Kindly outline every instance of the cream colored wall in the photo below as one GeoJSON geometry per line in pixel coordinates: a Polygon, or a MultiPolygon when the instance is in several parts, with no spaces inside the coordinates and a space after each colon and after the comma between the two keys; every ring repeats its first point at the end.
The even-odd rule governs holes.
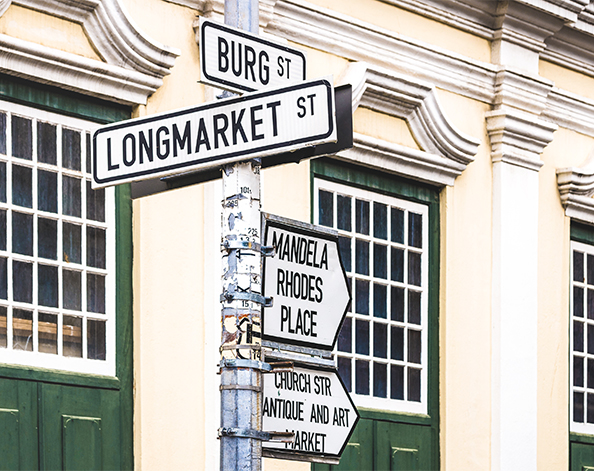
{"type": "Polygon", "coordinates": [[[68,52],[92,59],[101,60],[87,38],[81,25],[13,4],[0,18],[0,33],[63,51],[68,52]]]}
{"type": "Polygon", "coordinates": [[[404,37],[417,39],[442,49],[453,51],[480,61],[489,62],[491,57],[490,42],[411,12],[397,8],[387,2],[376,0],[359,0],[355,1],[335,0],[309,0],[315,4],[330,9],[341,14],[360,19],[366,22],[386,29],[404,37]]]}
{"type": "Polygon", "coordinates": [[[444,188],[441,193],[440,302],[440,424],[442,469],[448,471],[490,469],[491,401],[491,236],[492,204],[491,195],[492,179],[490,149],[483,116],[488,106],[442,91],[438,91],[439,100],[445,115],[458,130],[481,140],[476,158],[456,180],[454,186],[444,188]]]}

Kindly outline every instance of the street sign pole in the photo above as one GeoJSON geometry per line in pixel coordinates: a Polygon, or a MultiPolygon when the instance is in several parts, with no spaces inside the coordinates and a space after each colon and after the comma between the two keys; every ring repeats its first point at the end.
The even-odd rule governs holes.
{"type": "MultiPolygon", "coordinates": [[[[260,160],[227,164],[223,169],[222,236],[222,309],[221,320],[222,326],[220,371],[221,375],[220,400],[221,409],[220,448],[221,471],[261,471],[262,447],[262,419],[260,406],[262,402],[262,369],[265,365],[261,360],[261,314],[263,301],[261,285],[260,216],[260,160]]],[[[259,0],[225,0],[225,24],[256,33],[259,28],[259,0]]]]}

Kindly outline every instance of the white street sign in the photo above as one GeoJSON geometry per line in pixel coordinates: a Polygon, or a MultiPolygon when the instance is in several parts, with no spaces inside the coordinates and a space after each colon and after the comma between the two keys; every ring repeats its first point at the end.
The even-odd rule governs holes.
{"type": "Polygon", "coordinates": [[[263,316],[263,339],[289,344],[332,350],[351,298],[347,283],[347,279],[339,257],[337,236],[331,232],[311,225],[289,220],[280,221],[278,217],[266,220],[264,244],[275,247],[275,255],[264,259],[264,294],[273,298],[272,307],[266,307],[263,316]]]}
{"type": "Polygon", "coordinates": [[[230,162],[272,155],[309,146],[336,141],[334,93],[331,82],[327,79],[318,79],[279,89],[262,91],[166,113],[133,119],[105,126],[96,131],[93,137],[93,187],[95,188],[173,174],[187,171],[217,167],[230,162]]]}
{"type": "Polygon", "coordinates": [[[265,88],[272,88],[285,86],[305,80],[306,76],[306,61],[304,52],[268,40],[248,32],[200,18],[200,47],[201,81],[207,83],[240,92],[259,90],[265,88]]]}
{"type": "Polygon", "coordinates": [[[296,433],[293,443],[263,442],[263,448],[315,456],[340,457],[359,419],[359,414],[338,374],[332,370],[303,367],[295,367],[293,371],[263,375],[264,393],[262,416],[262,430],[267,431],[288,431],[296,433]]]}

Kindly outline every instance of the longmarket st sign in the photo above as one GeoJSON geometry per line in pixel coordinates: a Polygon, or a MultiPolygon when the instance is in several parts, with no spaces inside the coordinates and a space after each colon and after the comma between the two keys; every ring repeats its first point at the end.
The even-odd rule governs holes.
{"type": "Polygon", "coordinates": [[[337,137],[334,96],[334,91],[329,79],[316,79],[280,89],[262,91],[166,113],[129,120],[100,128],[93,136],[93,187],[95,188],[173,174],[182,171],[205,169],[255,157],[262,157],[336,141],[337,137]]]}

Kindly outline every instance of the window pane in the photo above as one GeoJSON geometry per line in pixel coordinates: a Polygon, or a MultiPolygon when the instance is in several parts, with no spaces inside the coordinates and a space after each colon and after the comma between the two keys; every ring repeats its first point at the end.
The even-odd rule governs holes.
{"type": "Polygon", "coordinates": [[[588,253],[587,258],[587,283],[593,286],[594,282],[594,256],[588,253]]]}
{"type": "Polygon", "coordinates": [[[359,314],[369,315],[369,282],[364,280],[358,280],[358,278],[355,282],[356,293],[355,294],[355,312],[359,314]]]}
{"type": "Polygon", "coordinates": [[[91,312],[100,313],[105,313],[105,277],[100,275],[90,274],[87,274],[87,310],[91,312]]]}
{"type": "Polygon", "coordinates": [[[594,424],[594,394],[589,394],[587,395],[587,399],[588,405],[587,403],[588,413],[587,420],[589,424],[594,424]]]}
{"type": "Polygon", "coordinates": [[[32,208],[32,168],[16,165],[12,165],[12,203],[19,206],[30,208],[32,208]]]}
{"type": "Polygon", "coordinates": [[[98,268],[106,268],[106,243],[105,230],[88,226],[87,227],[87,265],[98,268]]]}
{"type": "Polygon", "coordinates": [[[584,348],[583,335],[583,323],[578,321],[574,321],[574,351],[578,351],[583,352],[584,348]]]}
{"type": "Polygon", "coordinates": [[[41,305],[51,307],[58,307],[58,267],[38,264],[38,303],[41,305]]]}
{"type": "Polygon", "coordinates": [[[410,212],[409,215],[408,240],[408,245],[413,247],[422,248],[422,215],[410,212]]]}
{"type": "Polygon", "coordinates": [[[62,128],[62,166],[69,169],[77,170],[81,170],[81,139],[80,132],[65,128],[62,128]]]}
{"type": "Polygon", "coordinates": [[[337,227],[339,230],[352,231],[351,214],[351,197],[339,195],[337,195],[337,227]]]}
{"type": "Polygon", "coordinates": [[[593,354],[594,354],[594,325],[590,324],[588,324],[587,329],[587,349],[588,353],[593,354]]]}
{"type": "Polygon", "coordinates": [[[356,320],[356,330],[355,334],[356,338],[356,353],[358,354],[369,355],[370,348],[369,347],[369,322],[364,320],[356,320]]]}
{"type": "Polygon", "coordinates": [[[574,251],[573,254],[573,281],[584,282],[584,255],[582,252],[574,251]]]}
{"type": "Polygon", "coordinates": [[[375,202],[374,203],[374,237],[385,240],[387,240],[388,223],[387,218],[387,205],[375,202]]]}
{"type": "Polygon", "coordinates": [[[404,289],[397,287],[391,287],[391,318],[393,321],[404,322],[404,289]]]}
{"type": "Polygon", "coordinates": [[[391,248],[391,281],[404,282],[404,250],[401,249],[391,248]]]}
{"type": "Polygon", "coordinates": [[[374,362],[374,374],[373,395],[376,397],[380,397],[384,398],[387,397],[387,365],[385,364],[374,362]]]}
{"type": "Polygon", "coordinates": [[[333,227],[333,193],[321,190],[319,192],[319,224],[324,226],[333,227]]]}
{"type": "Polygon", "coordinates": [[[338,339],[337,343],[337,347],[339,351],[351,353],[352,349],[352,320],[350,317],[346,317],[341,328],[338,339]]]}
{"type": "Polygon", "coordinates": [[[593,390],[594,386],[594,359],[589,358],[588,360],[587,358],[587,387],[593,390]]]}
{"type": "Polygon", "coordinates": [[[63,222],[63,260],[69,263],[81,263],[81,226],[74,224],[63,222]]]}
{"type": "Polygon", "coordinates": [[[349,393],[352,391],[351,379],[352,369],[351,363],[351,359],[342,357],[338,357],[338,372],[344,383],[346,388],[349,393]]]}
{"type": "Polygon", "coordinates": [[[8,296],[7,295],[7,258],[0,257],[0,299],[7,300],[8,296]]]}
{"type": "Polygon", "coordinates": [[[594,319],[594,290],[588,289],[587,292],[587,315],[589,319],[594,319]]]}
{"type": "Polygon", "coordinates": [[[390,382],[391,386],[390,391],[390,395],[391,399],[404,400],[404,367],[397,365],[392,365],[390,373],[391,373],[391,378],[390,382]]]}
{"type": "Polygon", "coordinates": [[[63,213],[70,216],[81,217],[81,180],[79,179],[63,175],[62,179],[63,189],[63,196],[62,200],[63,206],[63,213]]]}
{"type": "Polygon", "coordinates": [[[13,297],[15,301],[19,302],[32,303],[33,296],[32,295],[32,264],[13,260],[12,264],[13,270],[13,297]]]}
{"type": "Polygon", "coordinates": [[[584,394],[580,392],[574,392],[573,399],[573,403],[574,407],[573,408],[574,412],[573,417],[574,422],[584,423],[584,394]]]}
{"type": "Polygon", "coordinates": [[[57,222],[56,220],[38,217],[38,257],[54,260],[57,260],[57,222]]]}
{"type": "Polygon", "coordinates": [[[576,286],[574,286],[573,290],[574,298],[573,300],[574,304],[573,315],[576,317],[583,317],[583,306],[584,300],[583,289],[576,286]]]}
{"type": "Polygon", "coordinates": [[[573,379],[574,377],[573,384],[574,386],[583,387],[584,383],[584,357],[574,356],[573,359],[573,379]]]}
{"type": "Polygon", "coordinates": [[[387,318],[387,287],[384,285],[374,284],[374,308],[373,313],[375,317],[383,318],[387,318]]]}
{"type": "Polygon", "coordinates": [[[357,199],[355,203],[355,210],[356,228],[356,232],[362,234],[369,235],[369,202],[360,200],[357,199]]]}
{"type": "Polygon", "coordinates": [[[356,239],[356,273],[364,275],[369,275],[369,242],[356,239]]]}
{"type": "Polygon", "coordinates": [[[408,390],[407,399],[410,401],[421,402],[421,370],[412,368],[408,368],[408,390]]]}
{"type": "Polygon", "coordinates": [[[106,360],[106,342],[105,321],[88,320],[87,325],[87,350],[88,348],[87,356],[89,359],[102,360],[106,360]]]}
{"type": "Polygon", "coordinates": [[[374,277],[385,279],[387,279],[387,246],[378,244],[373,244],[374,258],[374,277]]]}
{"type": "Polygon", "coordinates": [[[63,355],[70,357],[82,357],[82,319],[80,318],[68,316],[64,316],[63,321],[63,355]]]}
{"type": "Polygon", "coordinates": [[[369,395],[369,362],[362,360],[355,360],[356,372],[355,370],[356,377],[355,381],[356,385],[355,392],[358,394],[369,395]]]}
{"type": "Polygon", "coordinates": [[[349,272],[352,270],[351,255],[351,239],[347,237],[339,236],[338,238],[339,252],[341,260],[346,271],[349,272]]]}
{"type": "Polygon", "coordinates": [[[7,121],[5,113],[0,113],[0,153],[6,155],[7,151],[6,140],[6,125],[7,121]]]}
{"type": "Polygon", "coordinates": [[[101,222],[105,222],[105,189],[92,190],[91,186],[91,182],[87,181],[87,218],[93,220],[101,222]]]}
{"type": "Polygon", "coordinates": [[[77,271],[63,269],[63,305],[65,309],[77,310],[81,310],[81,272],[77,271]]]}
{"type": "Polygon", "coordinates": [[[7,199],[6,182],[6,163],[4,162],[0,162],[0,202],[6,203],[7,199]]]}
{"type": "Polygon", "coordinates": [[[408,283],[414,285],[421,286],[421,254],[408,251],[408,283]]]}
{"type": "Polygon", "coordinates": [[[91,158],[92,153],[91,148],[91,137],[89,133],[86,133],[86,171],[87,173],[91,173],[92,169],[91,158]]]}
{"type": "Polygon", "coordinates": [[[12,126],[12,155],[19,158],[30,160],[32,160],[32,128],[31,121],[32,120],[13,115],[11,120],[12,126]]]}
{"type": "Polygon", "coordinates": [[[56,173],[38,169],[37,173],[38,177],[38,210],[56,213],[58,209],[57,202],[57,188],[58,182],[56,173]]]}
{"type": "Polygon", "coordinates": [[[31,214],[27,214],[16,212],[12,212],[12,251],[15,253],[33,256],[33,217],[31,214]]]}
{"type": "Polygon", "coordinates": [[[421,325],[421,293],[419,292],[408,290],[408,322],[412,324],[421,325]]]}
{"type": "Polygon", "coordinates": [[[400,243],[404,243],[404,211],[397,208],[391,208],[391,238],[392,242],[400,243]]]}
{"type": "Polygon", "coordinates": [[[382,323],[374,323],[374,329],[373,352],[373,356],[380,358],[387,358],[387,325],[382,323]]]}
{"type": "Polygon", "coordinates": [[[13,350],[33,351],[33,313],[30,311],[19,309],[13,309],[13,350]]]}
{"type": "Polygon", "coordinates": [[[48,123],[38,122],[37,125],[37,147],[38,161],[41,162],[53,165],[57,165],[56,126],[48,123]]]}
{"type": "Polygon", "coordinates": [[[7,214],[6,210],[0,210],[0,250],[5,251],[7,250],[7,214]]]}
{"type": "Polygon", "coordinates": [[[57,315],[40,313],[38,320],[38,346],[39,352],[53,354],[58,354],[58,347],[57,332],[58,328],[57,315]]]}
{"type": "Polygon", "coordinates": [[[7,308],[4,306],[0,306],[0,348],[7,348],[7,308]]]}
{"type": "Polygon", "coordinates": [[[400,327],[392,326],[391,329],[391,359],[395,360],[404,361],[404,328],[400,327]]]}
{"type": "Polygon", "coordinates": [[[412,363],[421,364],[421,349],[422,351],[421,342],[421,332],[416,330],[408,329],[408,362],[412,363]]]}

